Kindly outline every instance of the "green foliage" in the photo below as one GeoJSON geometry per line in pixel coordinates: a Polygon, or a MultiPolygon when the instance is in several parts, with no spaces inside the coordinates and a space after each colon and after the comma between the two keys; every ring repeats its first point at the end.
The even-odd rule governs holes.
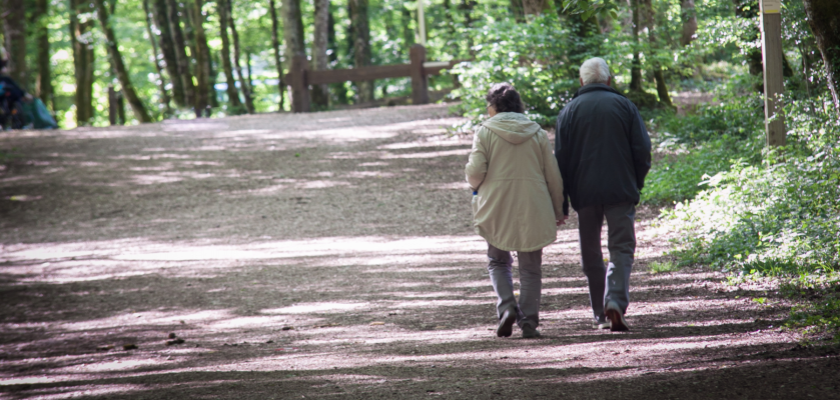
{"type": "Polygon", "coordinates": [[[648,264],[648,270],[653,274],[672,272],[675,272],[679,270],[679,267],[674,263],[670,261],[661,262],[655,261],[648,264]]]}
{"type": "MultiPolygon", "coordinates": [[[[461,87],[452,92],[454,96],[460,96],[462,102],[458,110],[476,122],[484,117],[485,105],[484,97],[491,84],[507,81],[517,88],[526,106],[526,114],[535,121],[543,125],[552,125],[560,109],[570,100],[578,87],[578,70],[580,62],[591,56],[597,55],[604,39],[603,35],[597,34],[587,37],[581,37],[573,34],[574,25],[562,23],[555,15],[544,15],[527,24],[521,24],[511,20],[502,21],[479,28],[474,32],[477,42],[473,48],[475,60],[458,66],[452,72],[459,75],[461,87]]],[[[610,57],[619,58],[619,52],[604,52],[606,61],[612,65],[610,57]]]]}
{"type": "Polygon", "coordinates": [[[762,100],[757,93],[743,92],[743,86],[749,86],[752,81],[748,76],[745,80],[721,84],[717,90],[718,95],[712,103],[701,106],[696,114],[680,117],[667,110],[655,113],[648,126],[657,145],[657,153],[666,155],[663,159],[653,163],[642,194],[642,202],[650,204],[665,204],[691,199],[702,190],[705,183],[704,178],[728,170],[733,163],[757,163],[760,159],[760,150],[764,145],[762,100]]]}
{"type": "MultiPolygon", "coordinates": [[[[833,111],[825,112],[825,105],[830,102],[826,92],[818,97],[787,101],[784,110],[788,126],[788,145],[781,148],[754,150],[763,140],[763,130],[757,128],[747,136],[734,142],[730,150],[719,152],[717,145],[726,142],[718,137],[699,142],[692,150],[692,156],[676,160],[689,165],[681,167],[683,171],[692,169],[698,161],[714,157],[697,155],[702,153],[740,155],[760,153],[761,157],[740,157],[730,167],[706,178],[703,183],[708,187],[692,199],[677,204],[675,209],[663,211],[663,219],[681,233],[679,243],[680,249],[671,253],[677,257],[679,265],[696,264],[708,265],[741,276],[770,276],[799,286],[816,287],[838,287],[837,273],[840,269],[840,197],[840,149],[836,145],[840,137],[840,123],[833,111]],[[828,284],[825,277],[835,276],[828,284]]],[[[807,332],[833,332],[839,335],[838,311],[840,303],[836,294],[826,294],[806,300],[792,315],[791,326],[809,327],[807,332]]]]}

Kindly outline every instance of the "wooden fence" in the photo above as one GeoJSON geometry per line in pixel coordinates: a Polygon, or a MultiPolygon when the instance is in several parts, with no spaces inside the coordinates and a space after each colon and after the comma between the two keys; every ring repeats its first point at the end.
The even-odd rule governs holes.
{"type": "Polygon", "coordinates": [[[378,79],[405,77],[411,77],[412,89],[412,104],[425,104],[429,103],[428,80],[428,75],[438,75],[442,70],[451,68],[460,61],[440,62],[426,62],[426,49],[422,45],[416,44],[410,47],[410,64],[400,64],[364,67],[352,69],[322,70],[308,70],[308,63],[305,55],[299,54],[293,57],[291,68],[289,73],[285,75],[285,80],[292,90],[292,112],[310,112],[311,104],[309,93],[309,86],[350,81],[370,81],[378,79]]]}

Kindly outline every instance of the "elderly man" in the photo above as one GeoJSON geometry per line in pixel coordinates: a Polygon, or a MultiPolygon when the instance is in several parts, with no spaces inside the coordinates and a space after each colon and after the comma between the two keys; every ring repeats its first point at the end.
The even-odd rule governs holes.
{"type": "Polygon", "coordinates": [[[651,143],[641,116],[633,103],[610,86],[611,78],[608,65],[602,58],[592,58],[585,61],[580,68],[580,82],[582,86],[559,114],[556,124],[556,143],[555,154],[564,184],[564,192],[567,196],[563,211],[568,215],[568,199],[578,214],[580,247],[583,271],[587,278],[596,328],[617,331],[628,331],[629,327],[624,317],[629,303],[629,281],[636,244],[634,228],[635,206],[640,201],[640,193],[651,164],[651,143]],[[605,266],[601,245],[601,229],[605,218],[608,226],[609,264],[605,266]]]}

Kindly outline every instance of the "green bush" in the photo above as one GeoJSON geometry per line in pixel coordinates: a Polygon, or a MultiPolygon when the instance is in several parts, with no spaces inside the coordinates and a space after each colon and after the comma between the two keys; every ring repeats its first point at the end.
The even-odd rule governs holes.
{"type": "MultiPolygon", "coordinates": [[[[812,99],[787,100],[784,111],[788,128],[787,146],[762,150],[758,159],[741,158],[728,169],[706,178],[706,189],[698,193],[694,199],[678,203],[674,209],[663,211],[663,219],[680,232],[679,249],[673,253],[681,264],[704,264],[743,276],[773,276],[796,287],[818,287],[835,295],[811,299],[792,315],[791,326],[813,326],[817,330],[840,333],[838,318],[840,304],[835,293],[840,284],[837,274],[840,270],[840,152],[836,144],[840,138],[840,122],[832,109],[824,107],[829,97],[825,94],[812,99]]],[[[756,130],[753,135],[738,142],[758,145],[763,139],[763,130],[756,130]]],[[[694,161],[709,157],[695,154],[682,161],[694,161]]],[[[714,139],[697,146],[702,149],[721,139],[714,139]]]]}
{"type": "Polygon", "coordinates": [[[680,117],[669,111],[650,112],[642,111],[650,119],[648,125],[657,146],[656,152],[665,157],[654,162],[646,181],[641,200],[648,204],[667,204],[691,199],[704,188],[705,177],[729,170],[731,165],[737,163],[755,164],[761,161],[761,149],[764,145],[762,100],[758,94],[744,91],[744,87],[749,87],[753,79],[748,76],[744,79],[732,81],[719,87],[716,102],[699,107],[696,114],[680,117]]]}
{"type": "MultiPolygon", "coordinates": [[[[596,34],[584,38],[574,34],[575,25],[561,22],[555,15],[548,14],[526,24],[508,20],[486,25],[473,31],[472,35],[478,42],[473,46],[474,60],[460,64],[451,71],[459,76],[460,88],[453,91],[452,96],[461,98],[459,112],[476,123],[486,116],[484,96],[492,83],[509,82],[518,90],[526,107],[525,113],[533,120],[545,126],[552,126],[559,111],[572,97],[579,87],[578,72],[580,63],[587,58],[598,55],[603,47],[604,35],[596,34]]],[[[606,60],[615,69],[623,60],[606,60]]],[[[603,52],[617,56],[627,52],[603,52]]]]}

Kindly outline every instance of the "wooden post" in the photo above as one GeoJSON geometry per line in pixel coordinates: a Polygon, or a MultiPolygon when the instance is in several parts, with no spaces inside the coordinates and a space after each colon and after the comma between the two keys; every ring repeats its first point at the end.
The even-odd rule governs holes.
{"type": "Polygon", "coordinates": [[[766,143],[770,146],[781,146],[785,144],[786,138],[786,133],[783,115],[778,113],[780,106],[778,96],[784,92],[782,64],[781,25],[781,0],[760,0],[761,8],[761,21],[763,68],[765,99],[765,119],[766,143]]]}
{"type": "Polygon", "coordinates": [[[305,54],[296,54],[293,58],[289,73],[290,77],[289,83],[291,87],[292,103],[292,111],[296,113],[310,112],[310,101],[306,71],[308,63],[305,54]]]}
{"type": "Polygon", "coordinates": [[[117,101],[117,96],[116,91],[112,83],[108,87],[108,108],[109,124],[112,126],[117,125],[118,118],[117,101]]]}
{"type": "Polygon", "coordinates": [[[412,85],[412,101],[414,105],[425,104],[429,103],[428,84],[428,79],[423,64],[426,58],[426,51],[425,47],[419,44],[413,44],[410,49],[410,73],[412,85]]]}

